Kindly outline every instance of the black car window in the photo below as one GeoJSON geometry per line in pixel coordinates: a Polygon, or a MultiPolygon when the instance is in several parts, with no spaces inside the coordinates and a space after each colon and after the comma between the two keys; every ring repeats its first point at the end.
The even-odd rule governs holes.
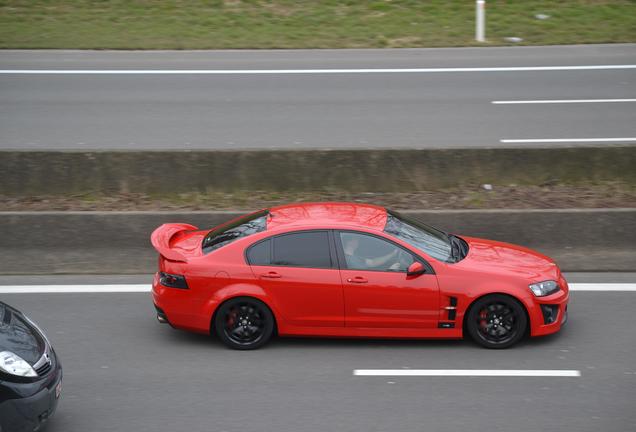
{"type": "Polygon", "coordinates": [[[271,262],[271,240],[267,239],[269,240],[262,241],[250,247],[247,253],[247,258],[250,265],[269,265],[271,262]]]}
{"type": "Polygon", "coordinates": [[[331,268],[332,264],[330,252],[329,239],[328,231],[308,231],[282,235],[273,238],[273,250],[272,265],[313,268],[331,268]]]}
{"type": "Polygon", "coordinates": [[[399,272],[405,272],[408,268],[415,260],[412,254],[391,242],[373,236],[360,233],[346,232],[340,232],[340,237],[342,244],[342,248],[347,269],[358,270],[390,271],[399,272]]]}
{"type": "Polygon", "coordinates": [[[209,232],[204,239],[202,245],[203,252],[207,254],[240,238],[266,230],[267,217],[269,212],[265,210],[254,214],[247,215],[232,222],[221,226],[209,232]]]}

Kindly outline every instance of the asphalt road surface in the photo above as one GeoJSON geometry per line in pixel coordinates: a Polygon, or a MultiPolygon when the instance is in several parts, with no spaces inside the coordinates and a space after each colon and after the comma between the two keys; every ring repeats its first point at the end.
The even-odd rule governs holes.
{"type": "Polygon", "coordinates": [[[579,46],[373,50],[335,50],[148,52],[68,51],[0,51],[0,148],[29,150],[186,149],[408,148],[588,145],[636,144],[636,44],[579,46]],[[621,68],[615,69],[491,71],[482,68],[564,66],[597,67],[607,65],[621,68]],[[554,103],[493,104],[497,101],[535,101],[539,100],[570,101],[554,103]],[[74,74],[28,73],[24,72],[74,70],[74,74]],[[368,69],[391,69],[381,73],[368,73],[368,69]],[[203,74],[181,73],[185,70],[208,71],[203,74]],[[403,74],[405,68],[427,69],[403,74]],[[268,74],[254,74],[254,70],[268,70],[268,74]],[[454,68],[477,68],[469,71],[458,71],[454,68]],[[324,73],[324,69],[338,69],[333,73],[324,73]],[[429,69],[452,68],[442,72],[429,69]]]}
{"type": "MultiPolygon", "coordinates": [[[[527,341],[512,349],[500,351],[482,349],[467,341],[391,341],[383,340],[277,339],[260,351],[240,352],[224,348],[216,339],[178,331],[157,323],[148,293],[1,294],[0,299],[25,311],[46,330],[63,363],[65,373],[62,400],[48,431],[204,431],[208,432],[399,431],[636,431],[636,335],[633,314],[636,304],[636,292],[571,292],[570,320],[559,335],[527,341]],[[539,369],[580,371],[581,377],[377,377],[353,376],[354,369],[539,369]]],[[[49,277],[48,283],[147,283],[150,277],[49,277]]],[[[636,282],[636,274],[567,274],[570,282],[636,282]]],[[[43,277],[10,277],[1,284],[42,284],[43,277]]]]}

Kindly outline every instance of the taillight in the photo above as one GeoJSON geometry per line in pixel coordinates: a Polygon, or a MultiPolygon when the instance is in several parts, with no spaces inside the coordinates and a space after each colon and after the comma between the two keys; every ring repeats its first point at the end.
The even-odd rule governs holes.
{"type": "Polygon", "coordinates": [[[185,276],[181,275],[171,274],[163,272],[159,272],[159,278],[160,284],[167,287],[183,289],[189,289],[186,281],[185,276]]]}

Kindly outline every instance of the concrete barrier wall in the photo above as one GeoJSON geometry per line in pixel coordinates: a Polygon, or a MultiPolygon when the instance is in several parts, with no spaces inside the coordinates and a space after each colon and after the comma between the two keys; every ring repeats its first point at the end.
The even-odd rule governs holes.
{"type": "MultiPolygon", "coordinates": [[[[0,212],[0,274],[51,274],[55,273],[102,274],[119,274],[152,273],[156,268],[156,254],[149,242],[149,235],[159,225],[166,222],[188,222],[201,228],[212,227],[239,214],[231,212],[0,212]]],[[[636,209],[602,209],[598,210],[498,210],[414,211],[408,212],[425,222],[449,232],[516,243],[536,249],[554,258],[566,271],[636,271],[636,209]]]]}
{"type": "Polygon", "coordinates": [[[606,146],[602,147],[550,148],[389,150],[223,151],[162,152],[30,152],[8,151],[0,152],[0,193],[9,196],[86,194],[124,192],[155,194],[216,191],[227,192],[240,190],[289,191],[321,190],[325,191],[380,192],[427,190],[481,183],[504,184],[584,183],[602,181],[618,181],[636,184],[636,146],[606,146]]]}

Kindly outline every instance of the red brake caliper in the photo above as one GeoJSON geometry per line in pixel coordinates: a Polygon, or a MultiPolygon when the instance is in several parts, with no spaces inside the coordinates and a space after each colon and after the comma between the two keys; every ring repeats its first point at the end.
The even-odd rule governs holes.
{"type": "Polygon", "coordinates": [[[233,312],[229,314],[226,320],[226,324],[228,328],[232,328],[233,327],[236,320],[236,312],[233,312]]]}
{"type": "Polygon", "coordinates": [[[487,324],[487,311],[485,310],[481,310],[479,314],[479,319],[480,317],[479,323],[480,327],[482,330],[486,330],[487,324]]]}

